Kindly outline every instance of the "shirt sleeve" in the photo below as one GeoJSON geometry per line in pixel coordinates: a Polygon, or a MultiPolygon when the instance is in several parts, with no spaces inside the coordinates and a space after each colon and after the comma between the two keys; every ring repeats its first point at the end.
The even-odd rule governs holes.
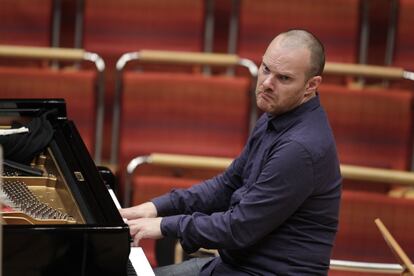
{"type": "MultiPolygon", "coordinates": [[[[161,229],[164,235],[179,238],[184,249],[188,252],[192,252],[201,247],[223,249],[239,249],[253,244],[278,227],[293,214],[312,192],[313,188],[313,174],[312,161],[309,154],[303,146],[292,140],[279,145],[271,152],[263,165],[261,172],[254,183],[247,183],[248,187],[238,203],[226,210],[208,214],[196,212],[191,215],[179,215],[162,218],[161,229]]],[[[221,198],[221,194],[216,196],[221,198]]]]}
{"type": "Polygon", "coordinates": [[[207,214],[214,212],[228,209],[231,196],[235,190],[239,188],[242,184],[241,175],[246,160],[247,150],[246,148],[239,157],[234,160],[224,173],[195,185],[187,189],[174,189],[169,193],[155,198],[151,200],[156,207],[159,216],[168,216],[180,214],[191,214],[195,212],[199,212],[207,214]]]}

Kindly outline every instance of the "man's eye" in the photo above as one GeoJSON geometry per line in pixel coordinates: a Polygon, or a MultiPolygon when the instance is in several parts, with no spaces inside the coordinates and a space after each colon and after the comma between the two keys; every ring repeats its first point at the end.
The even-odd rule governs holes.
{"type": "Polygon", "coordinates": [[[290,77],[284,75],[280,75],[279,78],[281,81],[286,81],[290,80],[290,77]]]}
{"type": "Polygon", "coordinates": [[[265,65],[263,65],[263,72],[268,73],[270,72],[269,68],[265,65]]]}

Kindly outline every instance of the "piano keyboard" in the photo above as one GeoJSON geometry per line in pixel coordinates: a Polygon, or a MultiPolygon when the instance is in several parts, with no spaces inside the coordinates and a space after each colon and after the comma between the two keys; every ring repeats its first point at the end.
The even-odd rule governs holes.
{"type": "MultiPolygon", "coordinates": [[[[155,275],[147,258],[146,257],[144,252],[141,247],[131,247],[130,249],[130,253],[128,262],[127,269],[128,276],[155,276],[155,275]]],[[[112,189],[108,189],[110,195],[116,207],[120,210],[121,206],[115,194],[112,189]]]]}

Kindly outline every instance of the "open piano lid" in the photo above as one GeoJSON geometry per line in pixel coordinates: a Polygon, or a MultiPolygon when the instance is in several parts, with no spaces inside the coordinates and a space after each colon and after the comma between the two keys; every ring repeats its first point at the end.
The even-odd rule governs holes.
{"type": "Polygon", "coordinates": [[[53,128],[53,137],[49,144],[33,160],[28,166],[36,171],[42,171],[38,176],[27,171],[5,166],[1,191],[1,195],[6,204],[1,211],[6,224],[3,228],[3,275],[123,275],[127,275],[127,268],[130,245],[129,229],[120,216],[118,211],[108,192],[107,188],[85,146],[73,122],[67,119],[65,101],[58,99],[29,99],[25,100],[9,99],[0,101],[0,127],[9,128],[14,121],[24,124],[50,111],[47,117],[53,128]]]}

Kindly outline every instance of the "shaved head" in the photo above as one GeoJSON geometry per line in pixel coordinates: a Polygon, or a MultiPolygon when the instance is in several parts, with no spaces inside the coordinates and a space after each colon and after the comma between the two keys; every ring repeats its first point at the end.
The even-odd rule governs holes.
{"type": "Polygon", "coordinates": [[[312,34],[310,32],[303,30],[291,30],[280,34],[270,43],[269,47],[274,44],[278,44],[279,46],[284,47],[291,49],[306,48],[310,53],[310,67],[307,74],[308,77],[321,76],[324,69],[325,61],[325,57],[324,48],[320,41],[312,34]]]}

